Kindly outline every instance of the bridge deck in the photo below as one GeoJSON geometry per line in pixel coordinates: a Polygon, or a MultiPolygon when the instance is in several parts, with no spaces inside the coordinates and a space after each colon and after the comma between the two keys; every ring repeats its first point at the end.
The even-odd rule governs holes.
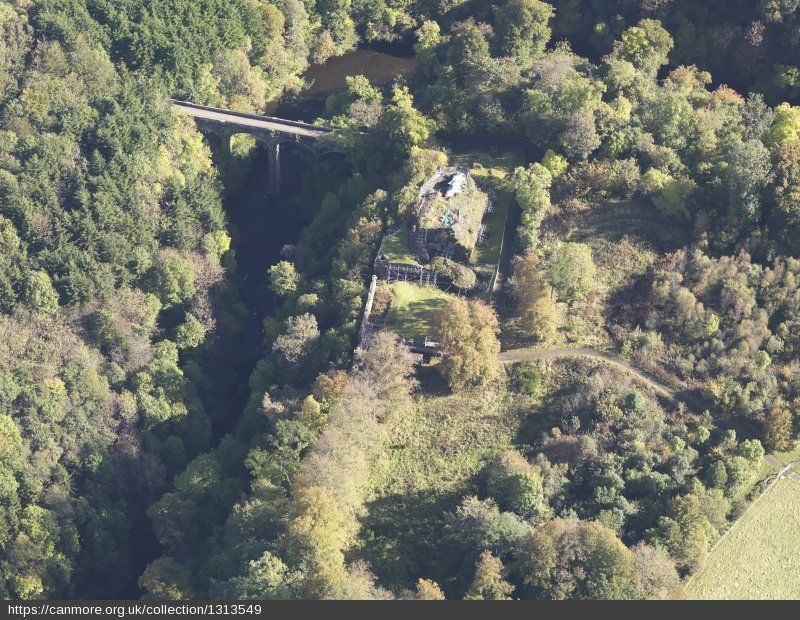
{"type": "Polygon", "coordinates": [[[174,106],[184,113],[195,118],[219,123],[235,127],[240,127],[244,130],[260,129],[267,131],[283,133],[312,138],[318,138],[333,131],[329,128],[272,117],[268,117],[236,112],[179,101],[173,101],[174,106]]]}

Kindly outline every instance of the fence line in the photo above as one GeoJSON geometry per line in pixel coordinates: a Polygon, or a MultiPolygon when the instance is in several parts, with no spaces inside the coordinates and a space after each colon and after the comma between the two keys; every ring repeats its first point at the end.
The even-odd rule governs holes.
{"type": "MultiPolygon", "coordinates": [[[[786,466],[778,472],[774,479],[755,500],[753,500],[747,508],[723,534],[709,550],[707,555],[710,556],[713,552],[733,530],[744,516],[772,489],[779,480],[783,478],[783,474],[794,467],[791,464],[786,466]]],[[[695,577],[700,572],[699,570],[692,574],[686,583],[687,588],[691,584],[695,577]]]]}

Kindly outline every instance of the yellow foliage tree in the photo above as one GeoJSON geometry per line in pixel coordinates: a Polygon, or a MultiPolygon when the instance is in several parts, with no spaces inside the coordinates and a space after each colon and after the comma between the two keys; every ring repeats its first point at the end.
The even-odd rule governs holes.
{"type": "Polygon", "coordinates": [[[335,589],[341,586],[347,576],[343,552],[346,537],[345,528],[345,520],[329,490],[323,487],[299,485],[294,489],[289,509],[289,517],[284,542],[288,557],[293,558],[299,566],[305,566],[304,595],[313,598],[322,598],[335,589]]]}
{"type": "Polygon", "coordinates": [[[455,298],[438,312],[437,321],[443,354],[442,369],[451,388],[457,390],[467,387],[477,387],[488,384],[498,376],[500,344],[497,337],[499,330],[497,315],[491,308],[484,303],[476,300],[467,301],[460,298],[455,298]]]}
{"type": "Polygon", "coordinates": [[[521,321],[521,325],[525,332],[542,342],[549,342],[554,338],[558,325],[558,314],[551,287],[547,281],[545,272],[541,268],[538,256],[533,251],[528,251],[523,255],[515,258],[513,262],[514,275],[510,283],[512,291],[517,303],[517,313],[521,321]]]}

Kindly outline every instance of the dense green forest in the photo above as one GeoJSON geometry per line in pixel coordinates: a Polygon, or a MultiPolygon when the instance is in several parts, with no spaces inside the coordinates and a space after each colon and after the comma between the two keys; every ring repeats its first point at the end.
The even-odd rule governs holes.
{"type": "Polygon", "coordinates": [[[800,106],[800,2],[791,0],[689,2],[685,0],[207,0],[1,0],[0,19],[0,595],[4,598],[380,598],[672,598],[685,596],[685,582],[703,565],[713,545],[762,488],[764,452],[783,453],[795,447],[800,392],[800,106]],[[495,297],[455,296],[435,317],[445,359],[418,367],[394,333],[378,332],[367,349],[356,348],[369,277],[383,233],[407,221],[424,180],[454,155],[447,141],[460,136],[512,136],[536,154],[496,182],[521,211],[506,279],[495,297]],[[302,96],[306,67],[365,45],[393,44],[411,48],[418,64],[414,77],[378,86],[356,75],[326,100],[320,121],[334,128],[338,154],[309,162],[296,202],[309,224],[263,275],[280,301],[252,335],[237,273],[237,240],[223,201],[240,187],[252,141],[240,141],[238,170],[168,98],[268,114],[289,96],[302,96]],[[500,348],[603,347],[679,394],[667,397],[594,358],[500,364],[500,348]],[[625,221],[633,227],[611,238],[584,232],[586,228],[625,221]]]}

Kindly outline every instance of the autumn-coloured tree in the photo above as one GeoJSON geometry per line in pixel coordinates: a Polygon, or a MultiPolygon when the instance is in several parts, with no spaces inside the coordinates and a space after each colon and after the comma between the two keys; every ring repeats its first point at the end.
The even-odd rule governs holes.
{"type": "Polygon", "coordinates": [[[789,450],[792,446],[794,442],[793,429],[793,416],[791,411],[786,406],[777,406],[768,411],[764,423],[764,439],[766,447],[772,450],[782,451],[789,450]]]}
{"type": "Polygon", "coordinates": [[[434,581],[420,578],[416,585],[416,589],[414,593],[414,599],[419,600],[445,600],[445,596],[438,584],[434,581]]]}
{"type": "Polygon", "coordinates": [[[454,390],[485,385],[491,382],[498,376],[500,369],[498,355],[500,351],[498,318],[494,310],[481,301],[455,298],[438,311],[437,317],[438,330],[443,354],[442,369],[450,387],[454,390]]]}
{"type": "Polygon", "coordinates": [[[545,343],[550,341],[554,338],[558,324],[558,315],[552,289],[547,280],[546,273],[542,267],[538,256],[532,251],[528,251],[524,255],[516,257],[513,262],[513,268],[514,272],[509,284],[517,304],[517,313],[520,319],[520,325],[524,332],[545,343]]]}
{"type": "Polygon", "coordinates": [[[303,593],[310,597],[322,597],[341,585],[347,575],[344,563],[343,549],[345,542],[344,519],[329,491],[322,487],[300,485],[293,491],[289,509],[289,519],[283,544],[288,557],[292,558],[293,563],[304,568],[303,593]]]}
{"type": "Polygon", "coordinates": [[[481,555],[476,566],[475,576],[465,596],[465,600],[509,600],[511,594],[514,590],[514,586],[505,579],[507,572],[501,560],[493,555],[490,551],[484,551],[481,555]]]}

